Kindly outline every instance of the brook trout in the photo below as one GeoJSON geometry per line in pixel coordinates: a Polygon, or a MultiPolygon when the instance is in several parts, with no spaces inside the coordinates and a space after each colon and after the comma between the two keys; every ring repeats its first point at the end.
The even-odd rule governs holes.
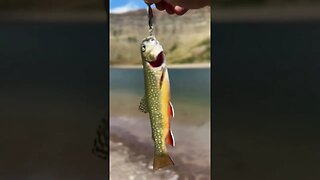
{"type": "Polygon", "coordinates": [[[102,158],[102,159],[106,160],[109,154],[108,147],[107,143],[109,139],[108,135],[107,126],[107,121],[104,117],[98,127],[97,134],[97,135],[94,141],[94,146],[92,150],[93,154],[94,154],[98,157],[102,158]]]}
{"type": "Polygon", "coordinates": [[[154,142],[154,157],[153,168],[154,170],[174,164],[167,152],[166,144],[170,144],[171,146],[175,146],[174,138],[172,132],[170,128],[170,119],[174,117],[174,110],[172,105],[170,101],[170,84],[169,79],[168,72],[162,46],[159,43],[154,36],[149,36],[142,41],[141,48],[141,54],[144,73],[145,90],[145,94],[140,103],[139,109],[143,112],[148,113],[150,118],[152,133],[152,138],[154,142]]]}

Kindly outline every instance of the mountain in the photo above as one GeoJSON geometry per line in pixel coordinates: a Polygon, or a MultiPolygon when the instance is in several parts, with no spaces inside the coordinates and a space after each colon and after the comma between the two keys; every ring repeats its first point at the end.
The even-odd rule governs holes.
{"type": "MultiPolygon", "coordinates": [[[[164,53],[166,54],[167,62],[171,64],[210,62],[210,8],[206,7],[198,10],[190,10],[183,16],[170,15],[165,12],[154,9],[154,32],[156,37],[164,48],[164,53]]],[[[139,10],[122,14],[110,14],[110,65],[129,64],[141,64],[140,44],[143,39],[149,35],[147,12],[146,10],[139,10]]]]}

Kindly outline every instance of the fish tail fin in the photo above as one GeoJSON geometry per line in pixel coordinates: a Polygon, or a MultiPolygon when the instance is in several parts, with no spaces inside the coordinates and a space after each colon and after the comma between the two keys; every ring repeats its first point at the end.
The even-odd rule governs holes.
{"type": "Polygon", "coordinates": [[[154,170],[156,170],[167,166],[174,165],[173,161],[172,160],[168,154],[166,153],[164,154],[155,154],[154,158],[153,169],[154,170]]]}

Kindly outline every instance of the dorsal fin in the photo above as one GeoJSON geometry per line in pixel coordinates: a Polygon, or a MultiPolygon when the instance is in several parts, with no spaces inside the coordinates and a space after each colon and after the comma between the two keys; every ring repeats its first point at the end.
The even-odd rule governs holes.
{"type": "Polygon", "coordinates": [[[140,102],[139,109],[141,111],[145,113],[148,113],[148,109],[147,104],[145,98],[146,97],[143,97],[140,102]]]}

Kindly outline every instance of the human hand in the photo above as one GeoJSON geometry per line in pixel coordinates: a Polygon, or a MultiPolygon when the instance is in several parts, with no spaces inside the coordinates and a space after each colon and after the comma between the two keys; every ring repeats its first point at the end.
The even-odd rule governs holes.
{"type": "Polygon", "coordinates": [[[210,5],[210,0],[143,0],[148,4],[155,4],[156,8],[161,11],[166,10],[167,13],[170,14],[174,14],[181,15],[185,14],[188,10],[189,9],[196,9],[201,8],[205,6],[210,5]]]}

